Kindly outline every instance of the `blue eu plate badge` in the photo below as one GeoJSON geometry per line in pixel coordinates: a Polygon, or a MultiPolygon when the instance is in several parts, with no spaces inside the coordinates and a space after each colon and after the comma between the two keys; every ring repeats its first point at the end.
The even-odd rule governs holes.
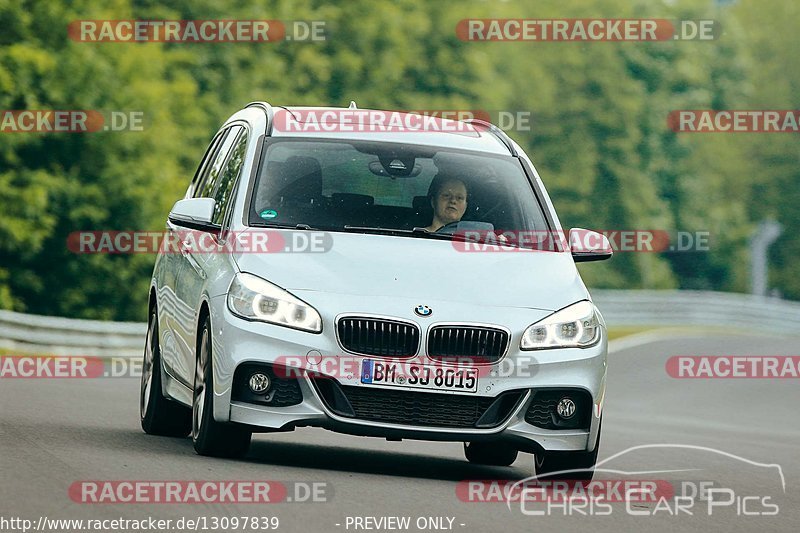
{"type": "Polygon", "coordinates": [[[371,360],[362,360],[361,381],[363,383],[372,383],[373,369],[374,362],[371,360]]]}

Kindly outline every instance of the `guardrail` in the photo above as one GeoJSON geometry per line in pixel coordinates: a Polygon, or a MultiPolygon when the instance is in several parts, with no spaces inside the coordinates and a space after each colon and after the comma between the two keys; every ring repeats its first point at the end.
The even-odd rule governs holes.
{"type": "Polygon", "coordinates": [[[647,291],[592,290],[592,297],[610,327],[667,326],[708,326],[728,328],[745,328],[788,335],[800,335],[800,303],[773,298],[746,294],[705,291],[647,291]]]}
{"type": "Polygon", "coordinates": [[[11,351],[60,355],[78,355],[108,357],[126,357],[141,356],[147,329],[147,323],[99,321],[23,314],[0,309],[0,348],[11,351]]]}
{"type": "MultiPolygon", "coordinates": [[[[742,294],[698,291],[639,291],[593,290],[592,295],[609,327],[688,326],[707,326],[729,328],[754,328],[760,332],[771,332],[787,335],[800,335],[800,303],[742,294]]],[[[0,310],[0,348],[13,352],[110,357],[139,357],[142,352],[146,331],[146,323],[110,322],[30,315],[0,310]]]]}

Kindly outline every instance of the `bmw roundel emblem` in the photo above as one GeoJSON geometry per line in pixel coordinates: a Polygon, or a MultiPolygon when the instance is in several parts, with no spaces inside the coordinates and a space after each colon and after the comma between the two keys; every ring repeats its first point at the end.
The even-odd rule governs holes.
{"type": "Polygon", "coordinates": [[[431,308],[425,305],[418,305],[414,310],[414,311],[418,316],[425,317],[429,317],[432,313],[433,312],[431,308]]]}

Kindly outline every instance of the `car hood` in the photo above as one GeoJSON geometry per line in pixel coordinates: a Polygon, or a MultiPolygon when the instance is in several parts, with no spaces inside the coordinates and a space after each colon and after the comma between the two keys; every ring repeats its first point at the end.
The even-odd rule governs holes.
{"type": "MultiPolygon", "coordinates": [[[[259,276],[285,289],[370,296],[417,297],[502,307],[514,307],[555,311],[589,296],[569,253],[529,251],[482,252],[457,250],[452,242],[415,237],[330,232],[330,250],[323,252],[240,253],[234,257],[241,271],[259,276]]],[[[280,232],[288,243],[295,232],[280,232]]]]}

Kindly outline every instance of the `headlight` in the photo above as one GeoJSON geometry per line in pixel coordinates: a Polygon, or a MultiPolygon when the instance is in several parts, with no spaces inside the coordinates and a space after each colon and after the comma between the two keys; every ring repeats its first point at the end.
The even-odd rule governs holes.
{"type": "Polygon", "coordinates": [[[571,347],[585,347],[594,345],[599,341],[601,328],[604,324],[599,313],[590,301],[582,301],[563,309],[528,327],[523,334],[520,346],[522,350],[530,350],[571,347]]]}
{"type": "Polygon", "coordinates": [[[250,320],[261,321],[311,332],[318,333],[322,331],[322,322],[319,313],[312,307],[286,291],[262,279],[248,273],[240,273],[235,276],[228,291],[227,302],[229,310],[237,316],[250,320]]]}

